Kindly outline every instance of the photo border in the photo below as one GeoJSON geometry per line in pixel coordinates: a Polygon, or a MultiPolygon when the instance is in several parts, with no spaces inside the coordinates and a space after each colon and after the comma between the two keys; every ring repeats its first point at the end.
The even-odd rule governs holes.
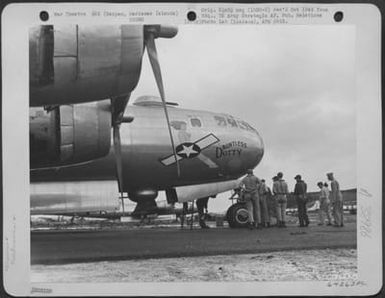
{"type": "MultiPolygon", "coordinates": [[[[12,82],[17,82],[21,80],[17,74],[9,72],[10,67],[17,68],[8,64],[10,62],[6,50],[8,45],[11,45],[4,34],[5,28],[8,24],[4,23],[6,18],[3,12],[7,12],[7,7],[3,7],[2,14],[2,60],[2,69],[3,73],[2,80],[2,112],[3,126],[2,133],[2,141],[4,140],[2,148],[2,171],[3,177],[2,181],[3,197],[4,201],[2,201],[3,213],[3,237],[7,237],[7,232],[16,235],[16,228],[17,230],[17,236],[14,236],[18,244],[18,239],[22,236],[29,240],[29,223],[27,228],[20,234],[19,219],[15,217],[25,212],[20,212],[27,210],[29,216],[29,204],[20,208],[15,214],[9,214],[8,204],[11,196],[18,197],[17,189],[10,192],[8,188],[10,181],[18,181],[20,189],[20,184],[24,187],[29,187],[29,175],[28,173],[21,179],[14,170],[10,175],[9,169],[4,170],[3,166],[7,167],[11,161],[13,165],[16,160],[6,160],[10,156],[7,155],[10,149],[8,134],[10,133],[10,125],[9,121],[11,121],[11,127],[17,131],[19,129],[24,130],[23,134],[17,135],[22,138],[11,144],[16,145],[17,150],[12,150],[19,153],[17,160],[19,163],[23,163],[27,161],[27,165],[29,164],[28,151],[28,133],[26,136],[25,125],[29,128],[28,117],[28,109],[25,110],[25,102],[24,106],[18,102],[13,103],[14,107],[10,108],[7,101],[3,100],[8,97],[8,88],[12,82]],[[10,120],[10,115],[16,115],[18,116],[10,120]]],[[[373,210],[375,206],[372,201],[371,204],[369,200],[377,195],[384,195],[383,187],[384,183],[384,179],[382,162],[379,167],[375,172],[372,168],[369,174],[365,171],[365,177],[361,177],[365,182],[357,186],[357,191],[358,212],[357,221],[358,242],[358,251],[363,249],[366,251],[374,248],[373,243],[369,240],[366,242],[362,242],[362,238],[360,232],[361,227],[366,224],[362,222],[362,207],[369,206],[373,207],[371,212],[377,211],[375,218],[370,221],[373,228],[372,233],[376,235],[377,244],[381,247],[375,247],[375,254],[381,257],[376,259],[377,263],[380,258],[381,267],[381,273],[383,272],[382,263],[383,251],[382,246],[384,239],[382,235],[385,226],[381,219],[381,215],[384,215],[383,205],[377,210],[373,210]],[[382,225],[375,227],[379,220],[382,224],[382,225]],[[370,193],[372,196],[368,198],[367,193],[370,193]],[[378,212],[381,212],[379,219],[378,217],[378,212]],[[365,184],[365,188],[361,186],[365,184]]],[[[194,295],[192,291],[198,287],[202,283],[188,283],[188,290],[185,283],[171,283],[177,288],[175,292],[169,291],[164,292],[166,287],[159,285],[163,283],[155,283],[154,287],[151,292],[144,293],[144,295],[160,295],[160,293],[171,295],[181,295],[188,293],[194,295]],[[179,288],[180,286],[184,288],[179,288]]],[[[380,152],[382,148],[378,138],[380,135],[383,141],[383,131],[379,130],[375,127],[375,123],[379,124],[378,118],[371,115],[372,121],[369,127],[365,125],[364,132],[370,131],[372,136],[368,141],[374,144],[375,152],[369,151],[371,155],[375,158],[380,156],[380,152]],[[376,133],[373,135],[373,130],[376,133]]],[[[4,282],[3,284],[5,292],[14,295],[29,295],[31,286],[29,285],[21,287],[19,283],[21,281],[25,281],[26,276],[20,276],[20,268],[16,268],[16,274],[18,283],[10,287],[9,280],[7,284],[7,272],[4,276],[4,282]]],[[[207,287],[205,289],[207,295],[234,295],[234,293],[227,292],[239,283],[228,283],[224,286],[222,282],[220,283],[209,283],[214,285],[213,291],[207,287]],[[218,287],[227,290],[218,292],[218,287]]],[[[348,294],[351,295],[366,295],[375,294],[382,290],[383,280],[383,275],[381,275],[381,281],[377,280],[376,283],[377,287],[372,286],[368,287],[362,287],[367,291],[370,287],[371,292],[364,291],[364,292],[359,291],[348,294]]],[[[383,65],[380,64],[378,82],[375,83],[375,92],[379,92],[380,105],[381,103],[381,91],[382,81],[384,76],[383,65]]],[[[18,92],[16,95],[22,98],[28,98],[28,80],[22,80],[23,84],[19,85],[18,92]]],[[[360,116],[365,116],[368,111],[367,102],[361,102],[362,105],[358,106],[357,110],[360,111],[357,122],[368,120],[366,119],[361,119],[360,116]]],[[[336,286],[330,288],[331,291],[324,294],[329,295],[346,295],[347,289],[336,286]]],[[[379,1],[368,1],[376,7],[379,14],[381,14],[374,17],[379,19],[375,21],[382,21],[383,10],[383,3],[380,5],[379,1]]],[[[15,263],[22,263],[29,260],[23,253],[23,251],[16,250],[15,254],[17,259],[15,263]]],[[[342,6],[348,3],[362,3],[359,1],[339,1],[338,4],[333,4],[335,1],[316,1],[320,4],[340,5],[342,6]]],[[[17,26],[19,26],[21,21],[26,23],[30,18],[30,10],[29,14],[11,21],[17,26]]],[[[64,293],[63,290],[68,290],[66,284],[62,284],[55,288],[53,295],[59,295],[64,293]]],[[[243,295],[252,293],[253,283],[246,285],[242,282],[242,287],[245,289],[243,295]]],[[[382,110],[377,107],[369,109],[369,113],[376,113],[377,116],[382,117],[380,113],[384,111],[384,105],[382,105],[382,110]]],[[[278,3],[283,5],[295,5],[290,1],[269,2],[257,5],[269,5],[278,3]]],[[[17,55],[23,58],[19,61],[22,63],[28,62],[28,55],[20,50],[17,55]]],[[[289,286],[286,293],[298,294],[295,289],[299,285],[295,282],[291,282],[295,288],[289,286]]],[[[378,38],[379,46],[383,43],[382,32],[377,31],[374,38],[378,38]]],[[[207,2],[203,1],[197,1],[195,4],[188,3],[185,5],[191,8],[195,7],[207,2]]],[[[22,29],[21,31],[15,30],[15,33],[19,32],[22,35],[17,36],[18,40],[25,37],[28,41],[28,37],[22,29]]],[[[359,158],[360,150],[363,152],[368,152],[368,147],[364,145],[358,148],[357,155],[359,158]]],[[[382,57],[383,53],[380,54],[376,49],[374,54],[374,58],[377,62],[382,57]]],[[[359,78],[357,82],[365,91],[368,91],[369,87],[363,86],[364,82],[360,82],[359,78]]],[[[363,173],[358,162],[357,167],[358,180],[360,179],[359,175],[363,173]]],[[[142,295],[142,292],[129,292],[125,291],[125,295],[129,294],[134,295],[142,295]]],[[[85,5],[93,5],[90,3],[104,3],[106,2],[85,1],[85,5]]],[[[7,247],[7,242],[3,240],[3,245],[2,249],[4,258],[5,255],[4,247],[7,247]]],[[[90,294],[98,295],[103,294],[108,295],[108,292],[95,292],[90,294]]],[[[162,2],[144,1],[142,4],[156,3],[157,5],[162,2]]],[[[364,31],[370,33],[375,32],[370,28],[365,27],[364,31]]],[[[305,282],[308,287],[313,289],[313,282],[305,282]]],[[[41,10],[38,7],[46,5],[42,3],[37,5],[32,9],[41,10]]],[[[245,2],[240,2],[233,4],[235,5],[255,2],[249,1],[245,2]]],[[[296,1],[296,3],[301,4],[312,5],[307,2],[296,1]]],[[[379,29],[379,30],[383,29],[383,22],[375,30],[379,29]]],[[[57,5],[55,6],[62,5],[60,3],[48,4],[48,6],[57,5]]],[[[73,291],[72,294],[77,295],[81,294],[81,291],[77,292],[73,291]]],[[[214,5],[218,5],[219,1],[209,2],[214,5]]],[[[368,93],[364,92],[365,96],[374,90],[370,89],[368,93]]],[[[114,283],[108,283],[109,287],[113,287],[114,283]]],[[[76,22],[75,18],[71,19],[71,23],[76,22]]],[[[372,24],[364,24],[364,26],[374,25],[372,24]]],[[[23,78],[25,78],[25,74],[29,71],[25,71],[23,78]]],[[[384,125],[384,120],[382,120],[382,128],[384,125]]],[[[357,75],[362,78],[362,73],[357,75]]],[[[383,162],[383,151],[381,156],[383,162]]],[[[356,34],[362,37],[361,33],[356,34]]],[[[370,165],[374,165],[372,160],[370,165]]],[[[227,3],[223,5],[232,5],[227,3]]],[[[150,283],[144,283],[148,286],[150,283]]],[[[35,24],[39,24],[38,20],[35,24]]],[[[356,54],[360,55],[360,51],[356,54]]],[[[383,63],[383,59],[381,59],[381,63],[383,63]]],[[[372,94],[372,98],[376,96],[372,94]]],[[[378,162],[377,158],[374,162],[378,162]]],[[[365,264],[361,264],[361,266],[365,266],[365,264]]],[[[170,4],[175,6],[175,3],[170,4]]],[[[4,262],[4,267],[7,265],[4,262]]],[[[317,6],[319,4],[313,4],[317,6]]],[[[28,78],[28,73],[26,77],[28,78]]]]}

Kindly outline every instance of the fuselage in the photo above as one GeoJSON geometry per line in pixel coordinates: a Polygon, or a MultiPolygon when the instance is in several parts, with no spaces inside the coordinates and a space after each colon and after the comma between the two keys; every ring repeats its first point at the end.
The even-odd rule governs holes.
{"type": "MultiPolygon", "coordinates": [[[[228,115],[196,110],[190,110],[173,107],[168,107],[171,128],[177,156],[173,152],[164,111],[161,105],[157,104],[134,105],[127,107],[125,115],[135,119],[130,123],[123,123],[120,128],[123,171],[122,187],[124,192],[129,192],[146,189],[163,190],[174,186],[191,185],[236,179],[243,175],[247,169],[256,167],[261,160],[264,152],[263,142],[257,131],[246,122],[228,115]],[[178,177],[177,160],[181,169],[178,177]]],[[[57,168],[39,169],[31,170],[31,181],[68,181],[91,180],[107,180],[116,177],[116,161],[113,145],[107,156],[85,163],[57,168]]]]}

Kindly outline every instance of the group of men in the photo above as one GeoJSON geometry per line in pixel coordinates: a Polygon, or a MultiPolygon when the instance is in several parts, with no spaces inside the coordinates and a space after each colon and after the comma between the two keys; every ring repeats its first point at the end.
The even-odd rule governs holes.
{"type": "MultiPolygon", "coordinates": [[[[270,220],[268,204],[268,197],[272,198],[276,211],[277,223],[276,227],[286,227],[286,216],[287,196],[289,193],[287,182],[283,179],[283,173],[279,172],[273,178],[273,186],[271,191],[265,184],[265,180],[261,180],[254,176],[253,170],[247,170],[247,176],[242,179],[241,185],[243,192],[243,197],[246,204],[249,215],[249,221],[248,225],[250,229],[257,229],[265,227],[270,227],[270,220]]],[[[327,183],[320,182],[317,184],[321,189],[319,197],[320,205],[319,213],[320,221],[319,225],[324,225],[324,214],[328,219],[328,225],[332,225],[331,210],[332,206],[335,227],[343,227],[343,198],[340,190],[338,181],[334,178],[333,173],[327,173],[327,177],[331,184],[331,192],[329,191],[327,183]]],[[[299,227],[307,227],[310,222],[307,213],[306,204],[308,200],[307,195],[307,185],[302,179],[301,175],[296,175],[294,178],[296,182],[294,190],[294,195],[296,199],[298,209],[299,227]]]]}
{"type": "Polygon", "coordinates": [[[334,220],[334,227],[344,227],[343,212],[343,198],[338,181],[334,177],[333,173],[328,173],[327,176],[331,184],[331,191],[329,191],[327,183],[318,182],[317,185],[321,189],[319,198],[320,204],[319,213],[320,221],[319,225],[324,225],[324,215],[326,214],[328,221],[328,225],[332,225],[331,207],[332,208],[334,220]]]}

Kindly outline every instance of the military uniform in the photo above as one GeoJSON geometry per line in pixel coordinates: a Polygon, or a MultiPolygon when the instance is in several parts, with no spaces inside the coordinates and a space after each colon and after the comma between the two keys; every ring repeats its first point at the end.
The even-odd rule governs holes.
{"type": "Polygon", "coordinates": [[[304,227],[309,225],[309,219],[307,213],[307,206],[306,208],[307,199],[306,197],[307,187],[306,183],[302,180],[300,176],[296,176],[297,182],[294,190],[294,194],[296,198],[298,209],[298,215],[300,227],[304,227]]]}
{"type": "Polygon", "coordinates": [[[267,197],[269,191],[265,183],[263,182],[262,181],[259,187],[259,197],[261,212],[262,219],[265,226],[270,226],[270,218],[268,210],[267,197]]]}
{"type": "Polygon", "coordinates": [[[331,225],[332,220],[331,217],[330,207],[329,190],[326,186],[322,186],[320,193],[319,201],[320,201],[319,213],[320,225],[323,225],[324,223],[325,218],[324,217],[324,213],[327,216],[329,225],[331,225]]]}
{"type": "Polygon", "coordinates": [[[180,216],[181,222],[181,228],[185,227],[184,226],[184,224],[186,217],[186,216],[188,212],[188,203],[186,202],[184,202],[183,205],[181,217],[180,216]]]}
{"type": "Polygon", "coordinates": [[[207,197],[203,198],[197,199],[196,203],[197,207],[199,220],[199,224],[201,227],[202,228],[209,228],[205,222],[205,216],[204,209],[208,210],[207,209],[207,206],[209,198],[210,197],[207,197]]]}
{"type": "Polygon", "coordinates": [[[276,201],[277,219],[277,223],[279,227],[285,227],[286,211],[287,201],[287,197],[285,196],[289,193],[287,184],[281,177],[278,181],[274,181],[273,186],[273,191],[274,197],[276,201]]]}
{"type": "Polygon", "coordinates": [[[252,174],[248,174],[247,176],[242,179],[241,183],[244,187],[244,197],[246,205],[249,215],[249,225],[255,225],[256,223],[260,224],[261,222],[259,203],[258,187],[259,187],[260,182],[258,178],[252,174]]]}
{"type": "Polygon", "coordinates": [[[338,181],[333,178],[331,182],[331,191],[330,195],[331,201],[333,208],[333,215],[336,227],[337,226],[343,226],[343,197],[341,192],[340,189],[338,181]]]}

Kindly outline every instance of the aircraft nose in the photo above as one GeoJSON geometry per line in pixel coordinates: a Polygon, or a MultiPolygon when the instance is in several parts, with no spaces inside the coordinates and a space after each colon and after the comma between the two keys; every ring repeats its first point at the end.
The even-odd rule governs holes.
{"type": "Polygon", "coordinates": [[[253,135],[248,136],[248,146],[249,144],[248,153],[248,158],[246,162],[247,168],[254,168],[259,164],[263,157],[264,153],[264,143],[262,138],[257,131],[254,131],[253,135]]]}

